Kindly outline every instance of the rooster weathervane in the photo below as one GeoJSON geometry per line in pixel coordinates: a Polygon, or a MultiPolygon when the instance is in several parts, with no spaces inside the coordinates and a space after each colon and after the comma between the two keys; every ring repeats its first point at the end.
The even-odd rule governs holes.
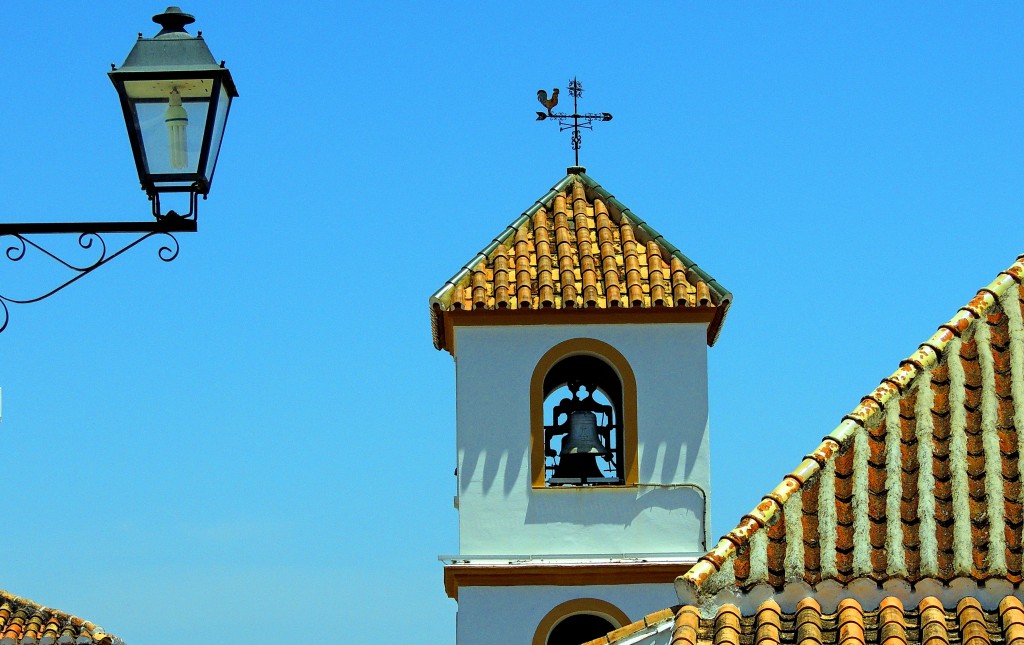
{"type": "Polygon", "coordinates": [[[582,84],[574,77],[568,86],[569,92],[573,99],[573,114],[551,112],[558,103],[559,88],[553,88],[550,98],[545,90],[539,90],[537,94],[538,101],[546,108],[547,112],[537,112],[537,120],[542,121],[548,118],[557,119],[560,133],[571,128],[573,131],[571,142],[575,155],[575,164],[579,167],[579,150],[582,139],[579,128],[584,128],[592,130],[594,121],[612,121],[612,114],[605,112],[580,114],[577,107],[578,99],[583,93],[582,84]]]}

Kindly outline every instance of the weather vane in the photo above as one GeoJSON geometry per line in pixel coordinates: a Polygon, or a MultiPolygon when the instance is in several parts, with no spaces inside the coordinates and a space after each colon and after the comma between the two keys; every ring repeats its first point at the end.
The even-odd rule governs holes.
{"type": "Polygon", "coordinates": [[[537,112],[537,120],[541,121],[550,118],[557,119],[561,132],[569,129],[573,130],[571,142],[575,155],[575,164],[579,167],[579,150],[581,143],[580,127],[592,130],[594,121],[612,121],[612,114],[605,112],[580,114],[577,106],[578,100],[583,92],[582,84],[574,77],[568,86],[574,105],[572,114],[551,112],[558,103],[559,88],[554,88],[550,99],[545,90],[538,90],[537,97],[540,103],[547,108],[547,112],[537,112]]]}

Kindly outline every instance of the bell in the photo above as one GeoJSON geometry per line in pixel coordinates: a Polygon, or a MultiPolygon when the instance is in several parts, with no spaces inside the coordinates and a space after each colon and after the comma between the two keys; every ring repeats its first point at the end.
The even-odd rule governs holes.
{"type": "Polygon", "coordinates": [[[590,411],[575,411],[570,414],[569,423],[570,428],[568,434],[562,443],[560,453],[562,457],[572,454],[583,454],[606,455],[611,452],[600,443],[597,432],[597,422],[596,415],[590,411]]]}
{"type": "Polygon", "coordinates": [[[610,451],[598,439],[596,415],[589,411],[575,411],[570,414],[569,423],[569,432],[562,442],[559,461],[552,476],[558,478],[566,478],[579,479],[600,478],[602,474],[596,463],[596,457],[609,455],[610,451]]]}

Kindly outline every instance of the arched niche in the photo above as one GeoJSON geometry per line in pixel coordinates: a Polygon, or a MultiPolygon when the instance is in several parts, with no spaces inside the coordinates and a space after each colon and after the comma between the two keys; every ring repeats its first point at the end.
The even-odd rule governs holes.
{"type": "Polygon", "coordinates": [[[581,598],[567,601],[558,605],[548,612],[540,622],[532,640],[532,645],[579,645],[599,637],[631,622],[624,612],[614,605],[606,601],[594,598],[581,598]]]}
{"type": "Polygon", "coordinates": [[[530,384],[531,422],[530,452],[532,485],[536,488],[555,488],[565,485],[635,485],[637,481],[637,405],[635,377],[629,364],[621,353],[609,344],[591,338],[578,338],[561,342],[546,352],[535,367],[530,384]],[[567,458],[559,453],[561,445],[556,443],[556,437],[565,437],[574,413],[581,420],[591,419],[588,423],[597,425],[589,434],[599,436],[598,441],[586,443],[598,447],[590,452],[603,452],[607,447],[607,454],[597,455],[596,461],[606,469],[600,476],[589,466],[571,468],[562,463],[571,460],[580,463],[576,455],[567,458]],[[551,456],[553,442],[556,456],[551,456]],[[560,473],[554,463],[562,465],[560,473]]]}

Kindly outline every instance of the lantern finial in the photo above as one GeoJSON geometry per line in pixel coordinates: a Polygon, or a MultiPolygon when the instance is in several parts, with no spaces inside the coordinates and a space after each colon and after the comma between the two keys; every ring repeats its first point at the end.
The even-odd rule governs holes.
{"type": "Polygon", "coordinates": [[[158,38],[167,34],[178,33],[187,33],[184,26],[195,22],[194,16],[183,12],[178,6],[170,6],[161,14],[153,15],[152,20],[163,28],[156,36],[158,38]]]}

